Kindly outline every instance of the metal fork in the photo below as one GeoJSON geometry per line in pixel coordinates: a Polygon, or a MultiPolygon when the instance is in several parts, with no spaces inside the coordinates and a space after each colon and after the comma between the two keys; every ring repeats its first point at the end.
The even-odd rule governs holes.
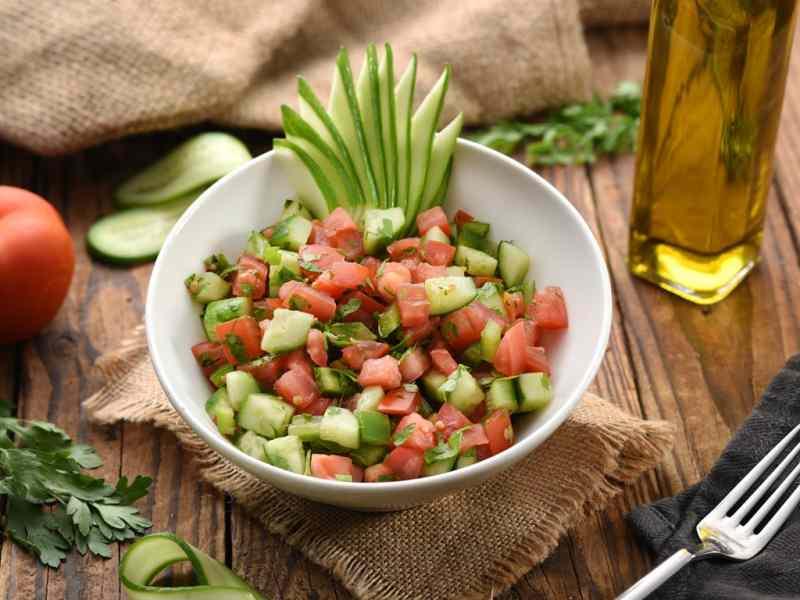
{"type": "Polygon", "coordinates": [[[800,444],[796,445],[772,472],[731,516],[726,515],[764,473],[789,444],[800,429],[799,424],[753,468],[696,527],[697,534],[701,542],[692,548],[679,550],[618,597],[617,600],[642,600],[683,567],[693,561],[713,557],[722,557],[734,560],[748,560],[760,552],[777,532],[800,502],[800,487],[794,490],[756,535],[755,530],[800,474],[800,463],[795,467],[780,485],[764,502],[745,524],[741,522],[754,508],[800,451],[800,444]]]}

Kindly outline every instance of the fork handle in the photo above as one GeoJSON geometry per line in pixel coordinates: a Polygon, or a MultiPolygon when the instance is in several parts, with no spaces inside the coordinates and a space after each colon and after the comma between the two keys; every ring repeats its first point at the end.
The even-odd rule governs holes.
{"type": "Polygon", "coordinates": [[[685,549],[681,549],[661,563],[653,570],[620,595],[616,600],[643,600],[670,578],[672,576],[695,558],[695,554],[685,549]]]}

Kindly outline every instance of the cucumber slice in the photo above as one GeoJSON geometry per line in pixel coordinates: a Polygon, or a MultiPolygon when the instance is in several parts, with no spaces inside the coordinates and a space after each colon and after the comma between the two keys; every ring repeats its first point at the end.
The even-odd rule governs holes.
{"type": "Polygon", "coordinates": [[[395,302],[387,308],[387,310],[379,314],[378,319],[378,332],[381,338],[386,338],[401,326],[401,319],[398,306],[395,302]]]}
{"type": "Polygon", "coordinates": [[[463,114],[459,113],[448,125],[434,136],[431,152],[429,171],[422,196],[419,212],[426,210],[439,203],[446,192],[446,188],[442,191],[442,184],[449,179],[448,169],[456,146],[457,140],[463,125],[463,114]]]}
{"type": "Polygon", "coordinates": [[[492,382],[486,396],[487,412],[492,412],[495,410],[502,409],[506,410],[510,413],[517,412],[518,408],[517,396],[515,390],[514,378],[498,378],[492,382]]]}
{"type": "Polygon", "coordinates": [[[481,333],[480,346],[481,356],[484,361],[492,363],[501,341],[502,335],[502,327],[496,321],[488,320],[481,333]]]}
{"type": "Polygon", "coordinates": [[[447,267],[448,276],[455,276],[462,277],[466,276],[466,269],[462,266],[452,265],[447,267]]]}
{"type": "Polygon", "coordinates": [[[490,224],[477,221],[471,221],[462,225],[459,229],[457,240],[457,245],[470,247],[482,251],[487,251],[489,244],[488,240],[490,227],[490,224]]]}
{"type": "Polygon", "coordinates": [[[506,316],[505,310],[501,294],[501,289],[498,284],[491,282],[486,282],[478,291],[478,296],[477,300],[482,304],[505,318],[506,316]]]}
{"type": "Polygon", "coordinates": [[[235,297],[226,299],[214,301],[207,304],[203,316],[203,324],[207,338],[211,341],[216,342],[220,341],[216,334],[216,326],[221,323],[252,314],[252,300],[248,297],[235,297]]]}
{"type": "Polygon", "coordinates": [[[193,300],[201,304],[206,304],[213,301],[225,298],[230,293],[231,285],[214,272],[204,272],[199,274],[192,274],[185,280],[185,284],[189,293],[193,300]]]}
{"type": "Polygon", "coordinates": [[[465,349],[461,355],[464,362],[471,367],[478,367],[482,361],[482,348],[480,342],[475,342],[465,349]]]}
{"type": "Polygon", "coordinates": [[[422,472],[422,476],[432,476],[448,472],[452,470],[456,464],[458,456],[453,456],[451,457],[440,460],[430,463],[425,463],[422,472]]]}
{"type": "Polygon", "coordinates": [[[458,458],[455,468],[460,469],[469,466],[478,462],[477,457],[477,452],[475,448],[472,448],[467,451],[461,454],[458,458]]]}
{"type": "Polygon", "coordinates": [[[284,206],[278,222],[285,220],[296,215],[309,219],[313,218],[311,214],[302,204],[295,200],[289,199],[284,201],[284,206]]]}
{"type": "Polygon", "coordinates": [[[356,93],[359,109],[361,114],[367,148],[367,159],[375,177],[379,194],[379,206],[388,208],[387,191],[387,177],[386,173],[387,165],[383,145],[383,132],[382,117],[380,107],[380,88],[377,56],[374,44],[369,44],[366,49],[366,53],[363,65],[356,84],[356,93]]]}
{"type": "Polygon", "coordinates": [[[284,353],[305,346],[309,332],[316,319],[313,315],[303,312],[279,308],[274,311],[273,317],[262,339],[261,348],[271,354],[284,353]]]}
{"type": "Polygon", "coordinates": [[[434,369],[430,369],[421,379],[420,381],[423,392],[426,398],[439,404],[443,403],[445,400],[445,396],[440,390],[441,385],[447,380],[447,376],[440,372],[434,369]]]}
{"type": "Polygon", "coordinates": [[[88,251],[96,258],[107,262],[124,265],[150,261],[156,258],[170,231],[183,213],[205,189],[190,192],[167,203],[156,206],[144,206],[116,212],[101,218],[89,228],[86,239],[88,251]]]}
{"type": "Polygon", "coordinates": [[[237,447],[248,455],[261,461],[268,462],[266,451],[268,440],[251,431],[245,431],[238,439],[236,443],[237,447]]]}
{"type": "Polygon", "coordinates": [[[296,436],[302,441],[312,443],[320,441],[320,425],[322,420],[322,416],[315,416],[304,414],[293,416],[293,418],[288,428],[288,434],[292,436],[296,436]]]}
{"type": "Polygon", "coordinates": [[[229,364],[225,364],[216,369],[209,377],[210,380],[215,387],[219,388],[225,386],[225,378],[227,374],[233,371],[233,365],[229,364]]]}
{"type": "Polygon", "coordinates": [[[287,281],[300,278],[301,272],[298,253],[285,250],[279,250],[279,264],[270,266],[268,281],[269,283],[269,297],[278,297],[280,288],[287,281]]]}
{"type": "Polygon", "coordinates": [[[338,205],[332,186],[320,168],[306,152],[296,144],[289,140],[283,139],[274,139],[273,144],[277,164],[284,170],[301,203],[317,218],[323,219],[338,205]]]}
{"type": "Polygon", "coordinates": [[[276,396],[265,394],[251,394],[244,401],[237,416],[239,426],[245,429],[271,439],[285,435],[290,421],[294,413],[294,407],[286,403],[276,396]]]}
{"type": "Polygon", "coordinates": [[[430,315],[440,315],[454,311],[472,302],[478,294],[473,279],[468,277],[447,276],[443,277],[431,278],[424,282],[427,297],[431,305],[430,310],[430,315]]]}
{"type": "Polygon", "coordinates": [[[379,66],[378,73],[380,92],[380,101],[383,143],[387,170],[387,196],[388,206],[397,206],[398,187],[397,125],[393,53],[391,47],[387,42],[384,47],[384,57],[379,66]]]}
{"type": "Polygon", "coordinates": [[[444,397],[446,402],[450,403],[464,413],[469,414],[483,401],[485,396],[483,391],[474,377],[464,365],[459,365],[457,369],[447,377],[447,379],[443,384],[439,386],[439,391],[444,397]]]}
{"type": "Polygon", "coordinates": [[[324,396],[334,396],[338,397],[348,395],[354,391],[354,387],[352,381],[350,380],[340,372],[332,368],[326,367],[319,367],[314,369],[315,379],[320,392],[324,396]]]}
{"type": "Polygon", "coordinates": [[[407,226],[413,223],[421,205],[429,171],[433,139],[449,82],[451,70],[448,64],[439,79],[419,106],[411,120],[411,133],[410,137],[411,155],[411,175],[409,189],[409,201],[405,209],[407,226]]]}
{"type": "Polygon", "coordinates": [[[311,221],[301,216],[295,215],[284,221],[277,224],[269,241],[273,245],[287,250],[297,251],[306,243],[311,233],[313,227],[311,221]]]}
{"type": "Polygon", "coordinates": [[[368,209],[364,215],[364,252],[371,255],[377,254],[392,242],[402,231],[405,223],[405,217],[402,208],[397,207],[386,209],[368,209]]]}
{"type": "Polygon", "coordinates": [[[467,273],[473,276],[492,276],[496,271],[498,262],[495,258],[486,253],[467,246],[459,245],[457,249],[455,257],[455,263],[466,268],[467,273]]]}
{"type": "Polygon", "coordinates": [[[422,242],[423,244],[429,241],[434,241],[450,245],[450,239],[448,235],[438,226],[434,226],[429,229],[422,238],[422,242]]]}
{"type": "Polygon", "coordinates": [[[205,408],[207,413],[218,429],[224,435],[232,435],[236,430],[236,423],[234,410],[229,400],[227,391],[222,387],[213,393],[206,403],[205,408]]]}
{"type": "Polygon", "coordinates": [[[397,147],[397,198],[396,205],[402,208],[408,215],[407,208],[409,201],[409,194],[411,170],[411,118],[413,110],[413,101],[415,89],[417,64],[417,55],[413,54],[407,67],[395,88],[395,95],[397,147]]]}
{"type": "Polygon", "coordinates": [[[120,185],[114,193],[114,198],[120,206],[127,207],[157,204],[169,201],[215,181],[252,158],[251,154],[241,141],[226,133],[210,132],[197,135],[174,149],[164,157],[120,185]]]}
{"type": "Polygon", "coordinates": [[[346,409],[335,406],[330,406],[324,413],[320,427],[320,437],[323,442],[332,442],[346,448],[355,449],[359,447],[359,422],[353,413],[346,409]]]}
{"type": "Polygon", "coordinates": [[[354,463],[364,468],[377,464],[383,460],[387,453],[387,448],[384,446],[375,446],[363,445],[357,449],[350,452],[350,456],[354,463]]]}
{"type": "Polygon", "coordinates": [[[549,376],[543,373],[524,373],[517,378],[517,384],[519,408],[519,412],[528,412],[541,409],[547,406],[552,398],[552,389],[549,376]]]}
{"type": "Polygon", "coordinates": [[[357,399],[356,412],[372,410],[377,410],[378,406],[383,399],[385,394],[383,390],[380,386],[369,386],[364,388],[357,399]]]}
{"type": "Polygon", "coordinates": [[[520,285],[524,280],[528,272],[530,264],[530,257],[526,252],[511,242],[507,241],[501,241],[498,248],[498,261],[500,274],[506,286],[509,287],[520,285]]]}
{"type": "Polygon", "coordinates": [[[297,436],[288,435],[268,441],[266,445],[266,456],[269,463],[274,466],[294,473],[303,474],[305,470],[306,457],[302,442],[297,436]]]}
{"type": "Polygon", "coordinates": [[[228,373],[225,377],[225,382],[228,392],[229,400],[232,406],[236,410],[240,410],[241,406],[250,394],[256,394],[261,392],[260,388],[254,377],[248,372],[235,370],[228,373]]]}
{"type": "MultiPolygon", "coordinates": [[[[251,231],[245,249],[245,253],[258,259],[267,264],[274,265],[280,263],[280,250],[270,244],[266,237],[261,232],[255,231],[251,231]]],[[[303,208],[306,213],[307,211],[303,208]]]]}
{"type": "Polygon", "coordinates": [[[363,444],[384,446],[388,444],[391,438],[391,424],[388,416],[375,410],[357,410],[355,415],[359,425],[360,442],[363,444]]]}

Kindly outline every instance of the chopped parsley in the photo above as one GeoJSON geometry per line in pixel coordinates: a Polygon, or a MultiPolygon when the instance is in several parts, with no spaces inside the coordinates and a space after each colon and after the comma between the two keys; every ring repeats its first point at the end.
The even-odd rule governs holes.
{"type": "Polygon", "coordinates": [[[411,435],[415,429],[416,425],[415,423],[411,423],[395,434],[393,438],[393,442],[395,446],[401,446],[411,435]]]}

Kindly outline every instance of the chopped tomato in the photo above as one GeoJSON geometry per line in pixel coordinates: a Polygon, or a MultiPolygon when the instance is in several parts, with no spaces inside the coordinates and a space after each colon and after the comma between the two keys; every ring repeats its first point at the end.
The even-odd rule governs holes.
{"type": "Polygon", "coordinates": [[[436,226],[440,228],[445,234],[450,235],[451,231],[445,212],[440,206],[437,206],[422,212],[417,215],[416,220],[417,227],[420,235],[425,235],[431,228],[436,226]]]}
{"type": "Polygon", "coordinates": [[[285,304],[288,299],[293,292],[297,289],[301,288],[307,284],[294,280],[290,280],[281,285],[279,289],[279,299],[285,304]]]}
{"type": "Polygon", "coordinates": [[[378,358],[365,360],[363,364],[359,375],[358,382],[362,387],[367,387],[371,385],[376,385],[381,387],[385,390],[396,388],[401,385],[402,379],[397,359],[390,356],[385,356],[378,358]]]}
{"type": "Polygon", "coordinates": [[[413,279],[414,283],[422,283],[428,279],[436,277],[443,277],[447,275],[447,267],[440,265],[433,265],[426,262],[421,262],[415,269],[413,273],[413,279]]]}
{"type": "Polygon", "coordinates": [[[395,429],[394,434],[395,439],[400,434],[405,435],[409,431],[405,440],[396,447],[402,447],[411,448],[423,451],[434,447],[436,444],[434,433],[436,428],[433,424],[418,413],[414,412],[403,417],[399,422],[395,429]]]}
{"type": "Polygon", "coordinates": [[[323,322],[329,321],[334,317],[336,310],[336,303],[332,297],[315,289],[303,283],[289,281],[281,286],[279,293],[287,307],[293,310],[297,310],[309,313],[313,315],[323,322]],[[284,296],[284,289],[292,283],[296,284],[288,289],[284,296]]]}
{"type": "Polygon", "coordinates": [[[302,262],[312,264],[321,270],[329,269],[335,263],[344,260],[344,256],[336,249],[326,245],[318,244],[309,244],[301,247],[299,251],[299,257],[302,262]]]}
{"type": "Polygon", "coordinates": [[[477,422],[462,432],[462,438],[460,447],[461,453],[474,447],[488,444],[489,440],[484,429],[484,426],[477,422]]]}
{"type": "Polygon", "coordinates": [[[273,318],[275,308],[283,308],[283,301],[279,298],[264,298],[266,299],[255,301],[253,304],[253,312],[255,317],[260,320],[273,318]]]}
{"type": "Polygon", "coordinates": [[[285,357],[278,357],[270,358],[264,357],[248,363],[238,365],[237,369],[250,373],[263,388],[271,388],[282,372],[286,367],[286,361],[285,357]]]}
{"type": "Polygon", "coordinates": [[[412,328],[424,326],[428,321],[430,316],[430,304],[423,284],[413,284],[407,283],[398,286],[396,293],[397,303],[400,314],[402,326],[412,328]]]}
{"type": "Polygon", "coordinates": [[[461,209],[458,209],[454,216],[454,220],[457,225],[460,226],[468,222],[474,221],[474,217],[469,213],[461,209]]]}
{"type": "Polygon", "coordinates": [[[377,312],[382,312],[386,309],[385,305],[375,299],[360,291],[357,291],[349,293],[342,298],[342,303],[345,303],[353,299],[360,301],[360,309],[365,311],[370,314],[373,314],[377,312]]]}
{"type": "MultiPolygon", "coordinates": [[[[481,401],[467,416],[472,422],[478,422],[482,420],[486,414],[487,408],[485,401],[481,401]]],[[[477,374],[473,373],[477,380],[477,374]]]]}
{"type": "Polygon", "coordinates": [[[374,289],[377,289],[377,273],[380,268],[382,261],[374,257],[368,256],[361,260],[361,264],[369,269],[370,275],[369,279],[367,283],[374,289]]]}
{"type": "Polygon", "coordinates": [[[560,287],[547,287],[543,290],[537,291],[531,303],[528,307],[528,316],[534,320],[538,326],[544,329],[563,329],[568,327],[568,318],[566,304],[564,298],[563,292],[560,287]]]}
{"type": "Polygon", "coordinates": [[[323,397],[319,397],[303,409],[302,412],[308,414],[316,416],[323,416],[328,407],[334,402],[331,399],[323,397]]]}
{"type": "Polygon", "coordinates": [[[394,300],[398,289],[400,285],[411,283],[412,278],[410,270],[405,265],[395,262],[388,262],[383,264],[379,271],[377,289],[380,294],[386,301],[390,302],[394,300]]]}
{"type": "Polygon", "coordinates": [[[474,325],[482,330],[485,326],[488,320],[493,320],[504,329],[508,326],[508,322],[505,317],[499,314],[495,311],[489,308],[481,302],[476,301],[467,307],[469,309],[468,313],[474,325]]]}
{"type": "Polygon", "coordinates": [[[335,480],[339,476],[348,476],[352,477],[353,471],[353,465],[352,461],[349,457],[338,455],[315,454],[311,455],[310,468],[312,476],[324,479],[335,480]]]}
{"type": "Polygon", "coordinates": [[[445,342],[438,330],[432,332],[428,346],[429,350],[444,349],[447,347],[445,342]]]}
{"type": "Polygon", "coordinates": [[[424,375],[430,367],[430,360],[426,351],[422,348],[418,346],[405,354],[401,359],[399,365],[402,377],[404,382],[412,382],[424,375]]]}
{"type": "Polygon", "coordinates": [[[256,358],[262,354],[260,345],[262,334],[257,321],[252,316],[243,316],[232,320],[218,324],[216,328],[216,334],[223,346],[223,351],[228,362],[235,365],[247,362],[256,358]]]}
{"type": "Polygon", "coordinates": [[[255,300],[263,298],[266,292],[266,282],[268,274],[268,266],[260,260],[248,255],[242,255],[237,264],[237,269],[234,279],[232,292],[236,296],[247,296],[255,300]]]}
{"type": "Polygon", "coordinates": [[[435,317],[430,319],[424,324],[418,327],[408,328],[404,329],[404,334],[403,341],[408,346],[415,344],[426,339],[432,335],[438,326],[440,321],[440,317],[435,317]]]}
{"type": "Polygon", "coordinates": [[[331,243],[349,260],[356,260],[360,258],[364,255],[363,241],[362,234],[356,230],[348,230],[338,233],[335,237],[331,239],[331,243]]]}
{"type": "Polygon", "coordinates": [[[366,468],[364,472],[364,478],[366,482],[375,483],[394,479],[394,473],[384,464],[380,463],[366,468]]]}
{"type": "Polygon", "coordinates": [[[330,283],[344,289],[354,289],[362,285],[369,276],[369,269],[366,267],[357,263],[344,261],[340,261],[333,264],[330,269],[332,277],[330,283]]]}
{"type": "Polygon", "coordinates": [[[525,358],[526,370],[530,372],[542,372],[550,375],[551,371],[549,361],[546,354],[546,350],[541,347],[527,347],[525,358]]]}
{"type": "Polygon", "coordinates": [[[300,409],[306,408],[308,406],[319,397],[319,390],[313,377],[305,371],[301,369],[290,369],[283,374],[274,384],[275,391],[287,402],[300,409]]]}
{"type": "Polygon", "coordinates": [[[485,283],[502,283],[502,279],[498,277],[490,276],[476,276],[472,278],[477,288],[481,288],[485,283]]]}
{"type": "Polygon", "coordinates": [[[327,236],[332,239],[338,234],[343,231],[358,231],[357,225],[343,207],[337,207],[321,222],[327,236]]]}
{"type": "Polygon", "coordinates": [[[531,347],[539,345],[541,330],[535,322],[529,319],[520,319],[516,322],[520,321],[524,323],[524,329],[526,337],[526,343],[531,347]]]}
{"type": "Polygon", "coordinates": [[[318,366],[327,366],[328,362],[328,357],[326,347],[325,335],[319,330],[315,329],[311,329],[308,334],[306,346],[309,355],[312,361],[318,366]]]}
{"type": "Polygon", "coordinates": [[[512,445],[514,440],[514,433],[512,424],[508,413],[504,410],[495,410],[486,420],[484,424],[485,433],[488,439],[489,449],[492,455],[498,454],[512,445]]]}
{"type": "Polygon", "coordinates": [[[365,473],[365,470],[361,467],[357,465],[353,464],[351,474],[352,478],[352,482],[363,482],[365,473]]]}
{"type": "Polygon", "coordinates": [[[345,288],[338,285],[333,281],[333,275],[331,271],[324,271],[315,279],[311,285],[312,288],[331,297],[332,298],[337,299],[345,292],[345,288]]]}
{"type": "Polygon", "coordinates": [[[421,398],[418,392],[411,389],[407,390],[403,387],[398,387],[385,395],[378,406],[378,411],[382,412],[389,415],[406,415],[417,411],[421,403],[421,398]]]}
{"type": "Polygon", "coordinates": [[[305,371],[309,376],[313,376],[313,367],[306,353],[303,349],[297,349],[285,355],[284,356],[286,369],[297,369],[305,371]]]}
{"type": "Polygon", "coordinates": [[[211,375],[215,370],[227,363],[227,362],[222,344],[211,342],[202,342],[195,345],[191,348],[192,353],[199,366],[203,369],[204,374],[207,376],[211,375]]]}
{"type": "Polygon", "coordinates": [[[399,447],[391,451],[384,461],[384,465],[393,473],[397,479],[405,480],[418,478],[421,474],[424,462],[424,452],[417,450],[403,447],[399,447]]]}
{"type": "Polygon", "coordinates": [[[360,370],[367,359],[375,359],[380,358],[388,354],[390,347],[387,343],[372,341],[359,341],[342,349],[342,359],[352,370],[360,370]]]}
{"type": "Polygon", "coordinates": [[[502,297],[504,306],[509,319],[512,320],[519,318],[524,314],[525,308],[523,296],[521,292],[508,292],[504,292],[502,297]]]}
{"type": "Polygon", "coordinates": [[[430,357],[436,369],[445,375],[449,375],[457,369],[457,363],[448,350],[443,348],[441,349],[434,349],[430,350],[430,357]]]}
{"type": "Polygon", "coordinates": [[[441,332],[443,338],[451,348],[458,352],[463,350],[480,339],[483,326],[477,323],[477,319],[473,318],[473,311],[472,304],[446,315],[442,321],[441,332]]]}
{"type": "Polygon", "coordinates": [[[312,229],[308,241],[309,244],[322,245],[328,245],[328,239],[321,221],[314,219],[312,222],[312,229]]]}
{"type": "Polygon", "coordinates": [[[527,342],[524,322],[519,321],[507,330],[502,338],[493,361],[496,370],[506,376],[512,376],[522,374],[526,369],[526,354],[527,342]]]}
{"type": "Polygon", "coordinates": [[[446,439],[455,431],[464,427],[470,424],[469,420],[461,411],[451,404],[446,402],[442,404],[438,412],[437,421],[442,422],[442,428],[437,427],[442,432],[446,439]]]}
{"type": "Polygon", "coordinates": [[[395,241],[387,247],[387,251],[392,260],[400,261],[406,258],[417,256],[420,248],[420,238],[415,237],[413,238],[406,238],[395,241]]]}
{"type": "Polygon", "coordinates": [[[456,248],[452,245],[433,240],[425,242],[422,255],[424,260],[433,265],[442,266],[447,266],[451,264],[456,252],[456,248]]]}

